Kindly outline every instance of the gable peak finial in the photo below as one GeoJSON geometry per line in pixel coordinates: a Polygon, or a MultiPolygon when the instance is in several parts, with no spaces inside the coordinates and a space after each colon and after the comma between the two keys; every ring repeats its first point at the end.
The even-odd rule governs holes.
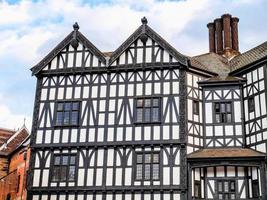
{"type": "Polygon", "coordinates": [[[76,21],[73,25],[73,29],[76,31],[78,31],[80,27],[79,26],[77,22],[76,21]]]}
{"type": "Polygon", "coordinates": [[[144,16],[141,20],[142,24],[145,25],[148,23],[147,18],[144,16]]]}

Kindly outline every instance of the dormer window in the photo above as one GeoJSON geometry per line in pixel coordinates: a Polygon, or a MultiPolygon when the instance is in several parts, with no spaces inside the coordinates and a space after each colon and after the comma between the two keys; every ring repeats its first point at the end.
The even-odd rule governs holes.
{"type": "Polygon", "coordinates": [[[214,105],[214,114],[215,112],[214,118],[214,122],[217,123],[231,123],[232,121],[232,103],[230,102],[216,102],[214,105]]]}

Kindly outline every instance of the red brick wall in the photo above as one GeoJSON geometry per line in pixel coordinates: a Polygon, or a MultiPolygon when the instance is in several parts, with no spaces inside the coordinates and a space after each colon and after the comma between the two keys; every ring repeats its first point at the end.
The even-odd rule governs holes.
{"type": "Polygon", "coordinates": [[[0,200],[6,200],[6,197],[9,193],[11,196],[11,200],[26,200],[26,179],[27,171],[29,166],[30,150],[28,147],[27,149],[20,151],[15,154],[10,158],[9,169],[9,175],[6,177],[4,179],[0,184],[0,200]],[[24,153],[27,153],[27,157],[26,160],[24,160],[24,153]]]}
{"type": "Polygon", "coordinates": [[[8,163],[7,158],[0,157],[0,180],[1,178],[2,177],[7,175],[7,173],[8,163]]]}

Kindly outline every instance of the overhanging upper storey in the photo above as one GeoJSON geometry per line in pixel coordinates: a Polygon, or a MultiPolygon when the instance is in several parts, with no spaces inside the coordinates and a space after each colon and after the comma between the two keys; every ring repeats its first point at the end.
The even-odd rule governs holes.
{"type": "Polygon", "coordinates": [[[187,67],[188,65],[188,58],[177,51],[159,35],[147,25],[147,19],[144,17],[142,20],[142,25],[111,55],[109,62],[109,67],[118,66],[124,66],[124,67],[128,65],[132,67],[136,67],[152,66],[154,67],[168,65],[168,66],[177,65],[187,67]]]}
{"type": "Polygon", "coordinates": [[[82,33],[78,31],[79,26],[76,22],[73,26],[74,30],[62,41],[43,59],[36,65],[31,69],[34,76],[40,73],[63,72],[67,72],[73,70],[74,68],[79,69],[94,67],[106,67],[106,60],[104,54],[93,45],[82,33]]]}

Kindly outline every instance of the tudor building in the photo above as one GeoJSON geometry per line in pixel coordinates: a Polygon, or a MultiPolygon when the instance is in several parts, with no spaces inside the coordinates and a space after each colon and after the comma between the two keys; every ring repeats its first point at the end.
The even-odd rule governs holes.
{"type": "Polygon", "coordinates": [[[209,32],[210,52],[199,56],[189,57],[181,54],[149,27],[146,18],[142,18],[142,25],[114,52],[105,53],[97,49],[79,30],[78,23],[73,25],[74,30],[31,70],[37,78],[37,83],[32,130],[30,175],[28,181],[28,199],[39,200],[112,200],[116,199],[127,200],[146,200],[227,199],[265,199],[267,192],[266,154],[267,128],[266,98],[267,74],[266,66],[267,54],[267,43],[241,54],[238,48],[238,18],[226,14],[208,24],[209,32]]]}

